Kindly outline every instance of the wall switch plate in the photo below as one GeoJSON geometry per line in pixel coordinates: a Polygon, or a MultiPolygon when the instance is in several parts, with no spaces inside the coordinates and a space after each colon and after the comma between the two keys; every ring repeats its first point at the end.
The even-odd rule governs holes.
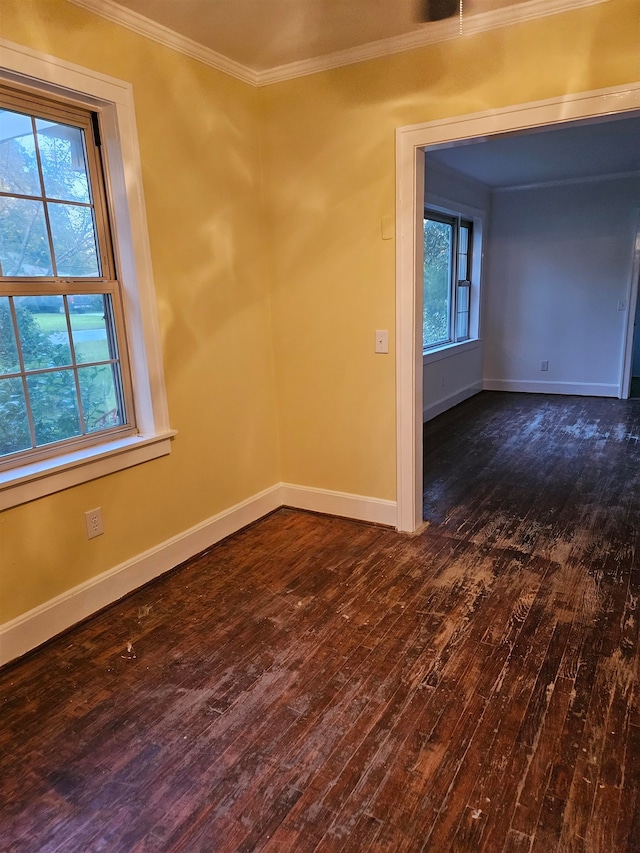
{"type": "Polygon", "coordinates": [[[388,330],[376,330],[375,335],[375,353],[388,353],[388,330]]]}
{"type": "Polygon", "coordinates": [[[104,530],[101,512],[101,508],[99,507],[85,512],[85,521],[87,532],[87,538],[91,539],[103,534],[104,530]]]}
{"type": "Polygon", "coordinates": [[[383,240],[388,240],[393,239],[395,232],[395,220],[393,215],[387,215],[381,218],[381,236],[383,240]]]}

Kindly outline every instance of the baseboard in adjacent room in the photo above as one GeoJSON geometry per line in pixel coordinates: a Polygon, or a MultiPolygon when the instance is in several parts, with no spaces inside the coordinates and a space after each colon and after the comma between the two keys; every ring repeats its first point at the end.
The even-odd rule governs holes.
{"type": "Polygon", "coordinates": [[[585,396],[618,397],[619,393],[618,385],[606,383],[590,383],[530,380],[518,380],[484,379],[483,384],[483,390],[534,393],[572,395],[585,396]]]}
{"type": "Polygon", "coordinates": [[[423,422],[426,422],[436,417],[449,409],[480,392],[483,388],[482,382],[475,382],[468,386],[439,400],[424,406],[423,409],[423,422]]]}

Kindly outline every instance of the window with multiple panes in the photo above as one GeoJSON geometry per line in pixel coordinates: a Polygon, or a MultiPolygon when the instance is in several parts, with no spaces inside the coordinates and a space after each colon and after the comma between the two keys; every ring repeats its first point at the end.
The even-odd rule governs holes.
{"type": "Polygon", "coordinates": [[[468,340],[470,336],[472,222],[461,218],[426,209],[424,216],[424,264],[423,347],[425,351],[438,346],[468,340]]]}
{"type": "Polygon", "coordinates": [[[19,464],[134,433],[134,417],[121,294],[111,234],[97,115],[83,107],[0,85],[0,468],[19,464]]]}

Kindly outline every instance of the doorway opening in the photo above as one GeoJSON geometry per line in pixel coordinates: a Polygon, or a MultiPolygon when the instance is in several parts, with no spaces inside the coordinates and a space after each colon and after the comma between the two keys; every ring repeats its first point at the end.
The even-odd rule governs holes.
{"type": "MultiPolygon", "coordinates": [[[[422,420],[423,404],[422,373],[422,342],[423,274],[422,237],[425,193],[425,149],[435,150],[468,143],[476,138],[494,137],[580,122],[603,121],[640,110],[640,84],[625,86],[511,107],[503,110],[473,114],[459,118],[401,128],[396,131],[397,194],[396,199],[397,275],[397,346],[396,353],[397,375],[397,525],[399,530],[414,531],[422,524],[422,420]]],[[[630,348],[626,346],[625,366],[630,363],[630,348]]]]}

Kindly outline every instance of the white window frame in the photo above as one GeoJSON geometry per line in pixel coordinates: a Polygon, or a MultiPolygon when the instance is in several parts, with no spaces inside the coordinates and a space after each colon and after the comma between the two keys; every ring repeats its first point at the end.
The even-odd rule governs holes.
{"type": "Polygon", "coordinates": [[[0,511],[167,454],[176,431],[170,430],[165,390],[160,337],[142,184],[142,175],[136,128],[132,86],[128,83],[0,39],[0,79],[15,84],[28,86],[50,96],[61,95],[100,113],[108,200],[113,217],[112,226],[115,252],[121,278],[138,434],[79,450],[64,452],[47,459],[15,466],[0,472],[0,511]]]}
{"type": "Polygon", "coordinates": [[[485,236],[485,211],[481,209],[451,200],[428,192],[424,198],[424,211],[430,210],[443,215],[472,222],[472,234],[469,336],[463,340],[436,344],[425,349],[422,340],[422,360],[423,366],[439,360],[452,354],[477,348],[481,340],[481,306],[483,249],[485,236]]]}
{"type": "Polygon", "coordinates": [[[473,227],[473,222],[457,213],[453,214],[445,213],[425,206],[424,221],[439,222],[450,227],[452,231],[452,237],[449,279],[449,315],[448,322],[449,336],[433,343],[425,345],[423,336],[423,350],[425,354],[449,345],[465,342],[471,339],[471,287],[472,271],[471,266],[474,254],[473,227]],[[459,310],[459,296],[460,288],[465,285],[469,287],[469,303],[467,327],[467,335],[458,338],[457,329],[457,318],[459,310]],[[460,242],[460,232],[462,228],[468,228],[469,232],[468,262],[467,275],[466,279],[461,279],[459,274],[460,242]]]}

